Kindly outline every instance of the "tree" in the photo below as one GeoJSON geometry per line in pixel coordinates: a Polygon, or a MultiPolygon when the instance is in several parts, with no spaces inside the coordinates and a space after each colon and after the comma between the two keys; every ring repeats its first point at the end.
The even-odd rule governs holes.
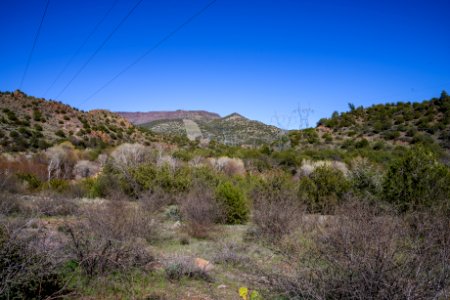
{"type": "Polygon", "coordinates": [[[47,170],[47,177],[49,181],[54,178],[65,178],[69,177],[72,173],[72,169],[76,161],[76,157],[73,145],[68,142],[65,142],[61,144],[47,149],[45,153],[48,159],[47,170]]]}
{"type": "Polygon", "coordinates": [[[406,154],[391,165],[384,179],[383,186],[383,193],[386,200],[396,205],[399,210],[403,212],[425,206],[430,206],[450,199],[450,172],[448,167],[437,162],[433,155],[421,147],[409,150],[406,154]]]}
{"type": "Polygon", "coordinates": [[[355,111],[355,105],[352,103],[348,103],[348,106],[351,112],[355,111]]]}
{"type": "Polygon", "coordinates": [[[243,224],[248,220],[249,210],[244,192],[230,182],[226,181],[226,182],[221,183],[217,186],[215,194],[216,194],[216,198],[223,209],[225,214],[225,222],[228,224],[243,224]]]}

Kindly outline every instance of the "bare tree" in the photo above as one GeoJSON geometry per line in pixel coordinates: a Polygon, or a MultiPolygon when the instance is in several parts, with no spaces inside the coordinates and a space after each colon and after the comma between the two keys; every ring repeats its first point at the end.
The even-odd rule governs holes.
{"type": "Polygon", "coordinates": [[[139,187],[134,178],[130,172],[130,169],[135,168],[146,161],[149,157],[150,152],[148,148],[140,144],[130,144],[126,143],[119,146],[111,153],[111,156],[114,169],[116,169],[130,185],[136,195],[138,194],[139,187]]]}
{"type": "Polygon", "coordinates": [[[73,146],[68,144],[63,143],[59,145],[52,147],[46,150],[46,155],[48,159],[47,170],[47,179],[50,180],[53,178],[67,178],[71,176],[72,172],[73,165],[75,164],[76,158],[73,146]]]}

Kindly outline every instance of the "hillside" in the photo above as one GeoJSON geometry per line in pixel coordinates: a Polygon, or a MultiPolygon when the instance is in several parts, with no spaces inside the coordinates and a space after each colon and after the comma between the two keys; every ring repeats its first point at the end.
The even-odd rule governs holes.
{"type": "Polygon", "coordinates": [[[393,143],[406,144],[425,143],[429,144],[436,143],[446,149],[450,149],[450,98],[446,92],[442,92],[440,97],[421,102],[402,102],[373,105],[367,108],[359,107],[349,104],[350,111],[341,113],[336,112],[329,118],[322,119],[318,122],[317,131],[320,135],[331,139],[344,141],[349,140],[355,140],[364,138],[368,140],[385,140],[393,143]]]}
{"type": "Polygon", "coordinates": [[[219,119],[220,115],[210,112],[200,110],[196,111],[177,110],[175,111],[165,111],[143,112],[115,112],[119,115],[127,119],[132,123],[137,125],[151,122],[159,120],[173,120],[180,119],[203,120],[208,120],[219,119]]]}
{"type": "Polygon", "coordinates": [[[215,141],[229,145],[258,145],[262,143],[270,143],[276,140],[283,134],[282,130],[274,126],[267,125],[261,122],[248,119],[236,113],[222,118],[209,119],[193,119],[189,118],[166,120],[159,120],[140,125],[155,132],[166,134],[174,134],[186,136],[191,139],[199,138],[206,142],[214,140],[215,141]],[[189,123],[191,126],[186,126],[187,120],[194,121],[189,123]],[[192,129],[192,125],[197,128],[192,129]]]}
{"type": "Polygon", "coordinates": [[[0,92],[0,150],[5,151],[26,151],[46,148],[58,141],[67,140],[80,147],[93,147],[103,144],[115,145],[125,142],[136,142],[147,143],[155,139],[155,135],[136,127],[126,119],[114,113],[104,110],[96,110],[85,112],[59,102],[29,96],[19,91],[12,92],[0,92]]]}

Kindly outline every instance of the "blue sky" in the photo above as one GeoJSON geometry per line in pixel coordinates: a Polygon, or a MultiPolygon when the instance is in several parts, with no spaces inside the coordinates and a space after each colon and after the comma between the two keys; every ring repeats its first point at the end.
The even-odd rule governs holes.
{"type": "MultiPolygon", "coordinates": [[[[101,86],[166,35],[207,4],[208,0],[144,0],[60,97],[56,99],[83,109],[104,108],[116,111],[140,111],[190,109],[204,109],[224,115],[234,112],[268,123],[276,123],[274,116],[278,115],[279,125],[288,126],[288,116],[299,106],[311,108],[310,125],[336,111],[347,111],[347,102],[366,106],[375,103],[399,101],[419,101],[437,96],[443,88],[450,91],[450,1],[373,1],[231,0],[219,0],[201,15],[90,100],[85,100],[101,86]]],[[[30,95],[54,99],[75,73],[85,62],[137,1],[119,0],[110,14],[49,92],[45,93],[57,75],[115,0],[51,0],[22,89],[30,95]]],[[[2,43],[0,47],[0,90],[14,90],[19,87],[29,53],[47,0],[0,0],[0,31],[2,43]]],[[[292,118],[289,127],[297,127],[297,122],[292,118]]]]}

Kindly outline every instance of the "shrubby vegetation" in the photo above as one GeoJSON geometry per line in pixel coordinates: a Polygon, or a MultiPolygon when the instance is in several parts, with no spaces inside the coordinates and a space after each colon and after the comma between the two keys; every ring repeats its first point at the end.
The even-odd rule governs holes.
{"type": "MultiPolygon", "coordinates": [[[[29,298],[105,298],[176,299],[194,297],[233,299],[239,297],[238,289],[244,286],[268,299],[379,299],[447,299],[450,295],[450,223],[450,169],[447,149],[426,139],[447,131],[436,122],[444,122],[448,95],[427,103],[375,106],[368,109],[352,106],[349,113],[337,114],[322,123],[345,133],[345,138],[332,130],[324,131],[313,129],[292,132],[281,140],[256,147],[229,146],[214,142],[204,145],[178,137],[175,143],[152,142],[144,143],[87,143],[82,146],[67,138],[25,154],[1,153],[0,163],[0,299],[29,298]],[[416,126],[419,122],[437,130],[423,132],[416,126]],[[405,137],[415,144],[396,142],[405,137]],[[392,122],[381,115],[388,112],[392,122]]],[[[26,126],[26,119],[3,109],[3,117],[7,123],[21,122],[16,131],[0,131],[0,139],[33,137],[35,131],[45,131],[45,124],[26,126]]],[[[79,120],[86,134],[89,130],[126,135],[138,133],[134,126],[122,131],[107,113],[97,112],[103,123],[94,125],[83,118],[79,120]]],[[[27,104],[34,109],[29,119],[35,121],[47,118],[37,102],[27,104]]],[[[58,115],[71,116],[70,111],[58,106],[58,115]]]]}

